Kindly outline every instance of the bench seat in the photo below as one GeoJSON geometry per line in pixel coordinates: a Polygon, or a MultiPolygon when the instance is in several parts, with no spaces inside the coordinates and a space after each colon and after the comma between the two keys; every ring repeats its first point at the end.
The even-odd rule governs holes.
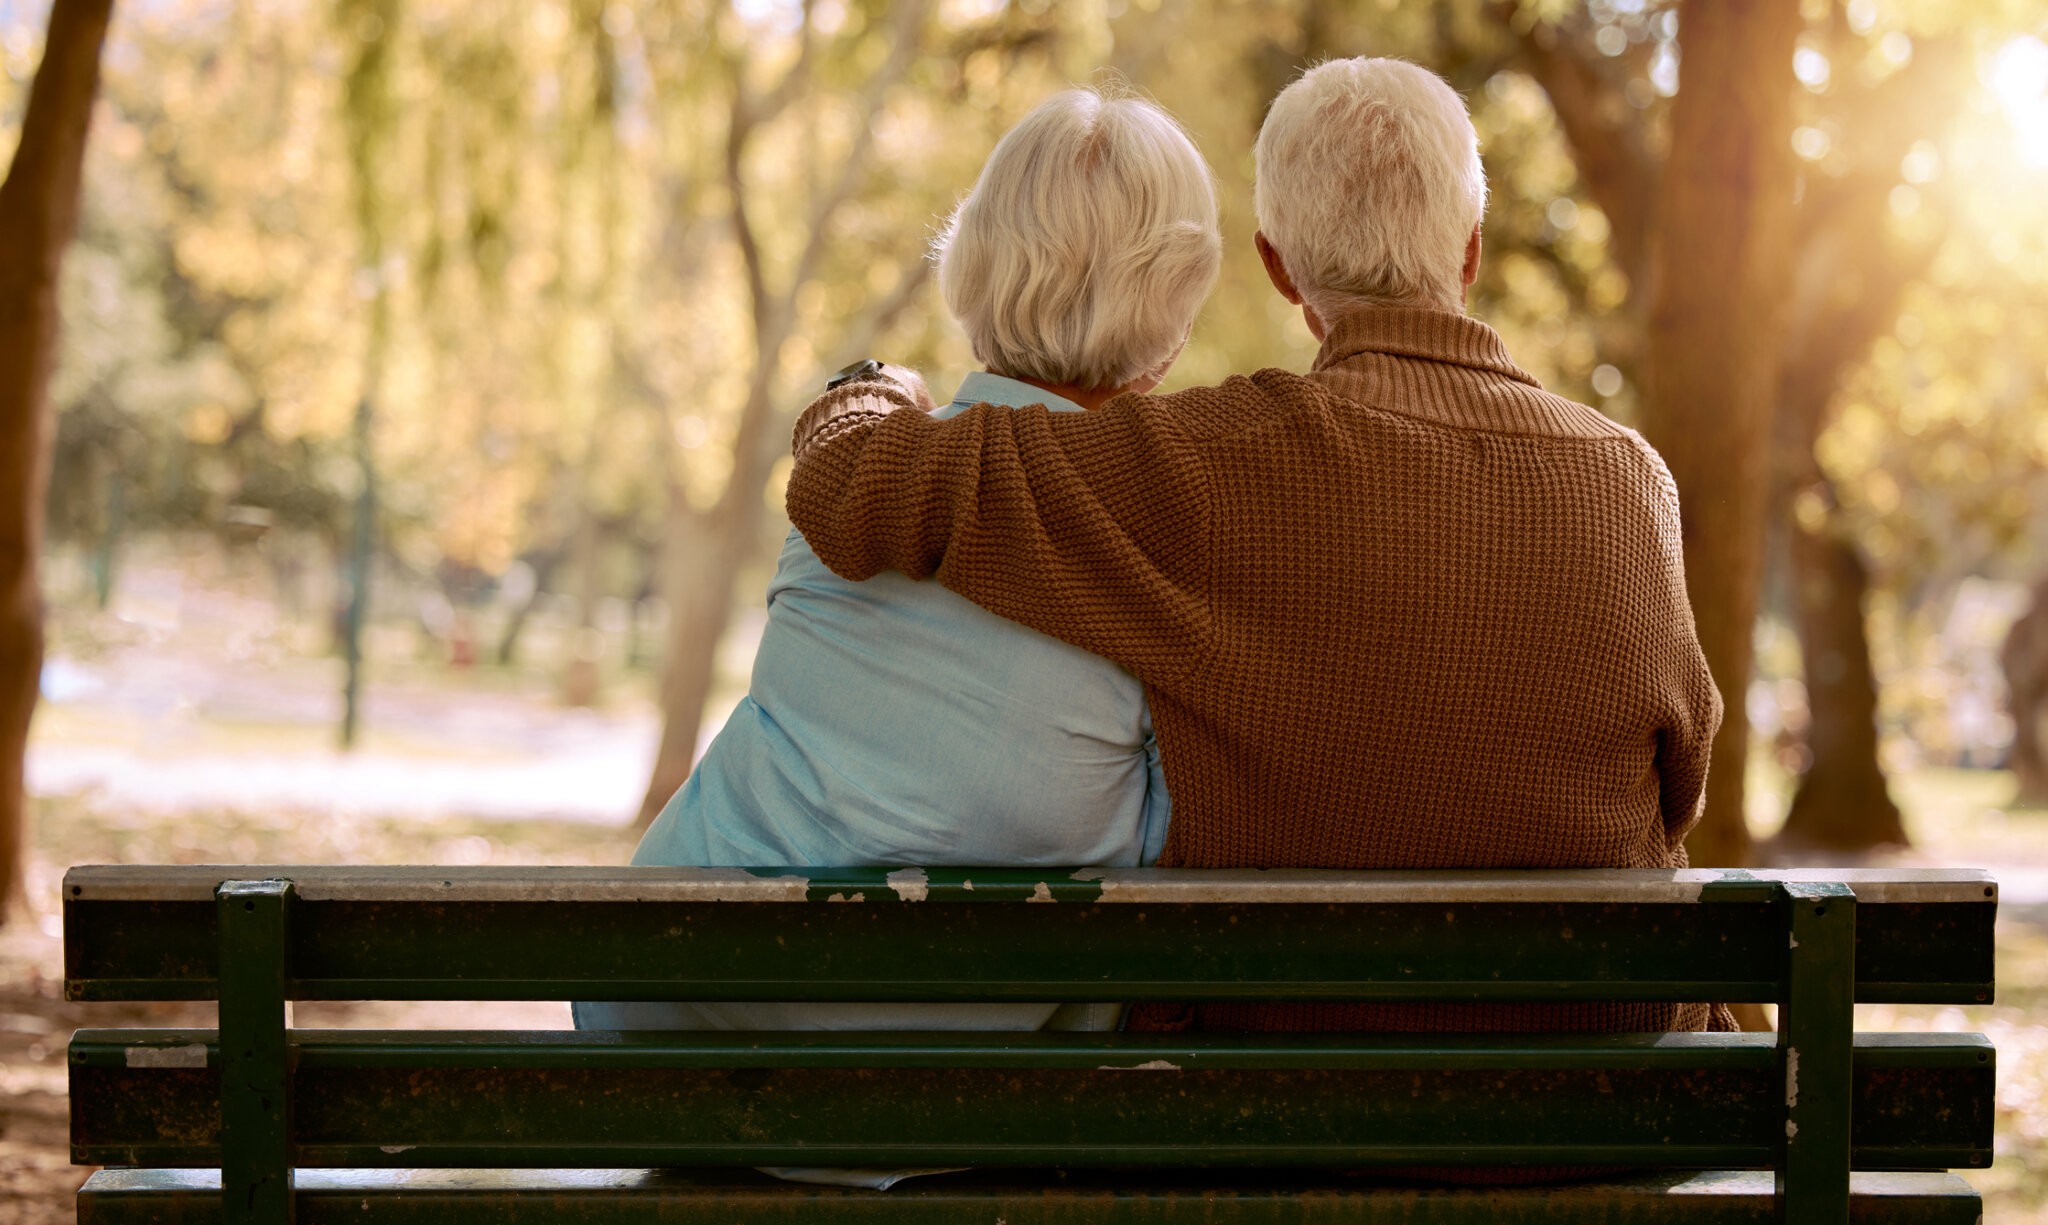
{"type": "MultiPolygon", "coordinates": [[[[1394,1225],[1555,1225],[1560,1222],[1644,1225],[1766,1225],[1780,1220],[1770,1171],[1679,1172],[1545,1187],[1503,1189],[1400,1186],[1329,1177],[1243,1178],[1212,1182],[1123,1172],[1031,1171],[1024,1179],[983,1172],[915,1180],[886,1192],[791,1184],[729,1171],[704,1177],[680,1171],[439,1169],[435,1170],[305,1170],[298,1175],[295,1196],[297,1225],[432,1225],[475,1220],[501,1225],[764,1225],[806,1221],[870,1225],[1157,1225],[1198,1220],[1208,1225],[1314,1225],[1347,1221],[1394,1225]]],[[[94,1173],[79,1195],[79,1225],[212,1225],[222,1219],[217,1170],[128,1170],[94,1173]]],[[[1858,1173],[1851,1176],[1850,1221],[1856,1225],[1980,1225],[1982,1203],[1970,1185],[1950,1173],[1858,1173]]]]}

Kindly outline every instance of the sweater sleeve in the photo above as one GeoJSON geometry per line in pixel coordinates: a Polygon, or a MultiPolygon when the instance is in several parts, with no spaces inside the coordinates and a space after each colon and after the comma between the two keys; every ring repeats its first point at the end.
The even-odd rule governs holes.
{"type": "Polygon", "coordinates": [[[890,383],[859,383],[821,397],[798,419],[787,499],[788,515],[820,558],[840,576],[857,581],[888,569],[939,582],[990,611],[1110,659],[1155,685],[1191,669],[1207,647],[1211,630],[1208,583],[1211,512],[1198,448],[1181,424],[1204,406],[1195,391],[1164,397],[1127,396],[1082,413],[981,405],[946,420],[933,419],[890,383]]]}
{"type": "Polygon", "coordinates": [[[1684,568],[1679,496],[1675,484],[1659,455],[1645,443],[1639,443],[1648,460],[1656,490],[1663,638],[1658,680],[1664,696],[1667,720],[1658,733],[1655,762],[1659,777],[1662,815],[1673,844],[1680,844],[1702,815],[1712,747],[1723,716],[1723,701],[1703,653],[1690,604],[1684,568]]]}

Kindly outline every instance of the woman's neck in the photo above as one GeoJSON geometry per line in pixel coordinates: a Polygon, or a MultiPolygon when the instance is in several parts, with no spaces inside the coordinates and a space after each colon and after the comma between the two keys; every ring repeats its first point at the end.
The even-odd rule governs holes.
{"type": "Polygon", "coordinates": [[[993,371],[988,372],[1033,386],[1068,400],[1087,410],[1096,409],[1126,389],[1122,387],[1105,389],[1082,388],[1071,384],[1055,383],[1027,376],[1003,374],[993,371]]]}

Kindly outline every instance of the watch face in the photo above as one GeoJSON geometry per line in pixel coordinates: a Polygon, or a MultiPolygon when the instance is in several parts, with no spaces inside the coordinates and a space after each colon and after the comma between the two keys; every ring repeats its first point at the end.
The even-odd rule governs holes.
{"type": "Polygon", "coordinates": [[[841,369],[826,382],[826,389],[830,390],[848,382],[879,373],[884,365],[876,359],[869,358],[851,364],[841,369]]]}

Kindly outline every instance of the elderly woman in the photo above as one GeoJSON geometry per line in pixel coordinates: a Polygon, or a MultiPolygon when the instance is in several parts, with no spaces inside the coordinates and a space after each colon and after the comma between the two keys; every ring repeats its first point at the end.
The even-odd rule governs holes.
{"type": "MultiPolygon", "coordinates": [[[[792,531],[768,593],[768,618],[747,696],[636,849],[635,864],[718,866],[944,865],[1131,866],[1152,862],[1163,846],[1169,805],[1142,686],[1120,666],[985,611],[940,586],[887,573],[864,583],[841,580],[792,531]]],[[[967,376],[943,418],[984,402],[1026,413],[1078,413],[1157,384],[1178,354],[1219,267],[1220,245],[1212,177],[1197,150],[1171,117],[1148,102],[1073,89],[1046,100],[1004,137],[934,247],[942,293],[986,370],[967,376]]],[[[611,1028],[828,1029],[960,1029],[1113,1028],[1116,1005],[750,1004],[578,1004],[578,1024],[611,1028]]]]}

